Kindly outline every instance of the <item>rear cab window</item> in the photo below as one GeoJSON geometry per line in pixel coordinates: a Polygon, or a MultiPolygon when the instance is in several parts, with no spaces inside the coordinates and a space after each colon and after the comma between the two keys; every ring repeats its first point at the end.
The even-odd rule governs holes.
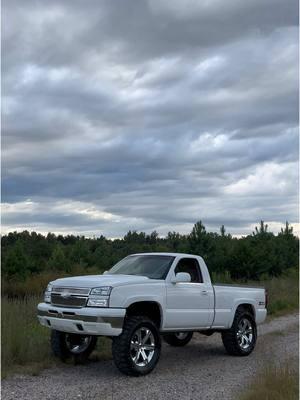
{"type": "Polygon", "coordinates": [[[201,270],[198,262],[197,259],[193,258],[183,258],[179,260],[175,269],[175,274],[182,272],[189,273],[191,277],[191,283],[203,283],[203,280],[201,270]]]}

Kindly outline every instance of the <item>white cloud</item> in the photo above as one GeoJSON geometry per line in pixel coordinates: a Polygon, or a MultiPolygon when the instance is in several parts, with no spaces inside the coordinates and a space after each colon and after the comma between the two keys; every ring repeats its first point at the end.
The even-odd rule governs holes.
{"type": "Polygon", "coordinates": [[[254,195],[261,196],[276,196],[287,195],[293,193],[298,180],[297,163],[277,164],[273,162],[272,163],[268,163],[256,167],[254,172],[249,174],[248,176],[228,185],[225,189],[225,193],[240,196],[254,195]]]}
{"type": "Polygon", "coordinates": [[[164,235],[169,230],[188,232],[196,220],[202,219],[210,230],[218,230],[222,223],[235,235],[250,233],[252,224],[261,219],[273,222],[275,228],[286,221],[297,221],[298,99],[298,51],[297,1],[284,2],[280,0],[252,1],[142,1],[100,2],[93,0],[86,2],[53,0],[47,7],[33,0],[6,0],[3,4],[3,18],[8,21],[3,30],[3,138],[3,183],[2,188],[4,228],[92,234],[103,233],[112,237],[122,236],[128,229],[155,230],[164,235]]]}

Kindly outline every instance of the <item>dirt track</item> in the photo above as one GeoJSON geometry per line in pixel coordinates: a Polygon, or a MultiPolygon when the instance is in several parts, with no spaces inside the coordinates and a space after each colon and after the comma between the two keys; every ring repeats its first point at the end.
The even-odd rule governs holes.
{"type": "Polygon", "coordinates": [[[72,399],[92,400],[147,399],[151,400],[160,399],[169,400],[211,399],[218,400],[237,399],[239,392],[243,390],[246,384],[256,372],[268,361],[296,358],[298,354],[298,315],[288,315],[274,320],[259,327],[259,336],[257,346],[254,352],[248,357],[241,358],[228,356],[225,352],[219,334],[208,337],[196,334],[190,344],[183,348],[172,348],[167,345],[163,345],[161,358],[157,367],[149,376],[137,378],[129,378],[120,374],[111,361],[105,361],[91,362],[83,366],[70,366],[46,370],[38,376],[15,376],[2,381],[2,400],[61,400],[72,399]]]}

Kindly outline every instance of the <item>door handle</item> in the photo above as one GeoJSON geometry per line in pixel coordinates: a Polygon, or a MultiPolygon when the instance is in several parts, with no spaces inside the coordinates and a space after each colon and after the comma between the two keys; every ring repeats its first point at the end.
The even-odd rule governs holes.
{"type": "Polygon", "coordinates": [[[208,295],[208,292],[205,290],[203,290],[201,291],[202,295],[208,295]]]}

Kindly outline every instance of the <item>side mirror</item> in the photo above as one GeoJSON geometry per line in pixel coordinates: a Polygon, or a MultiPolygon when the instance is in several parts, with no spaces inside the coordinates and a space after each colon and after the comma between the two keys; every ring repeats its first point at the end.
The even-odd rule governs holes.
{"type": "Polygon", "coordinates": [[[191,275],[188,273],[182,272],[180,272],[176,274],[174,280],[173,278],[172,283],[186,283],[191,282],[191,275]]]}
{"type": "Polygon", "coordinates": [[[106,271],[103,272],[103,275],[105,275],[109,273],[110,272],[106,270],[106,271]]]}

